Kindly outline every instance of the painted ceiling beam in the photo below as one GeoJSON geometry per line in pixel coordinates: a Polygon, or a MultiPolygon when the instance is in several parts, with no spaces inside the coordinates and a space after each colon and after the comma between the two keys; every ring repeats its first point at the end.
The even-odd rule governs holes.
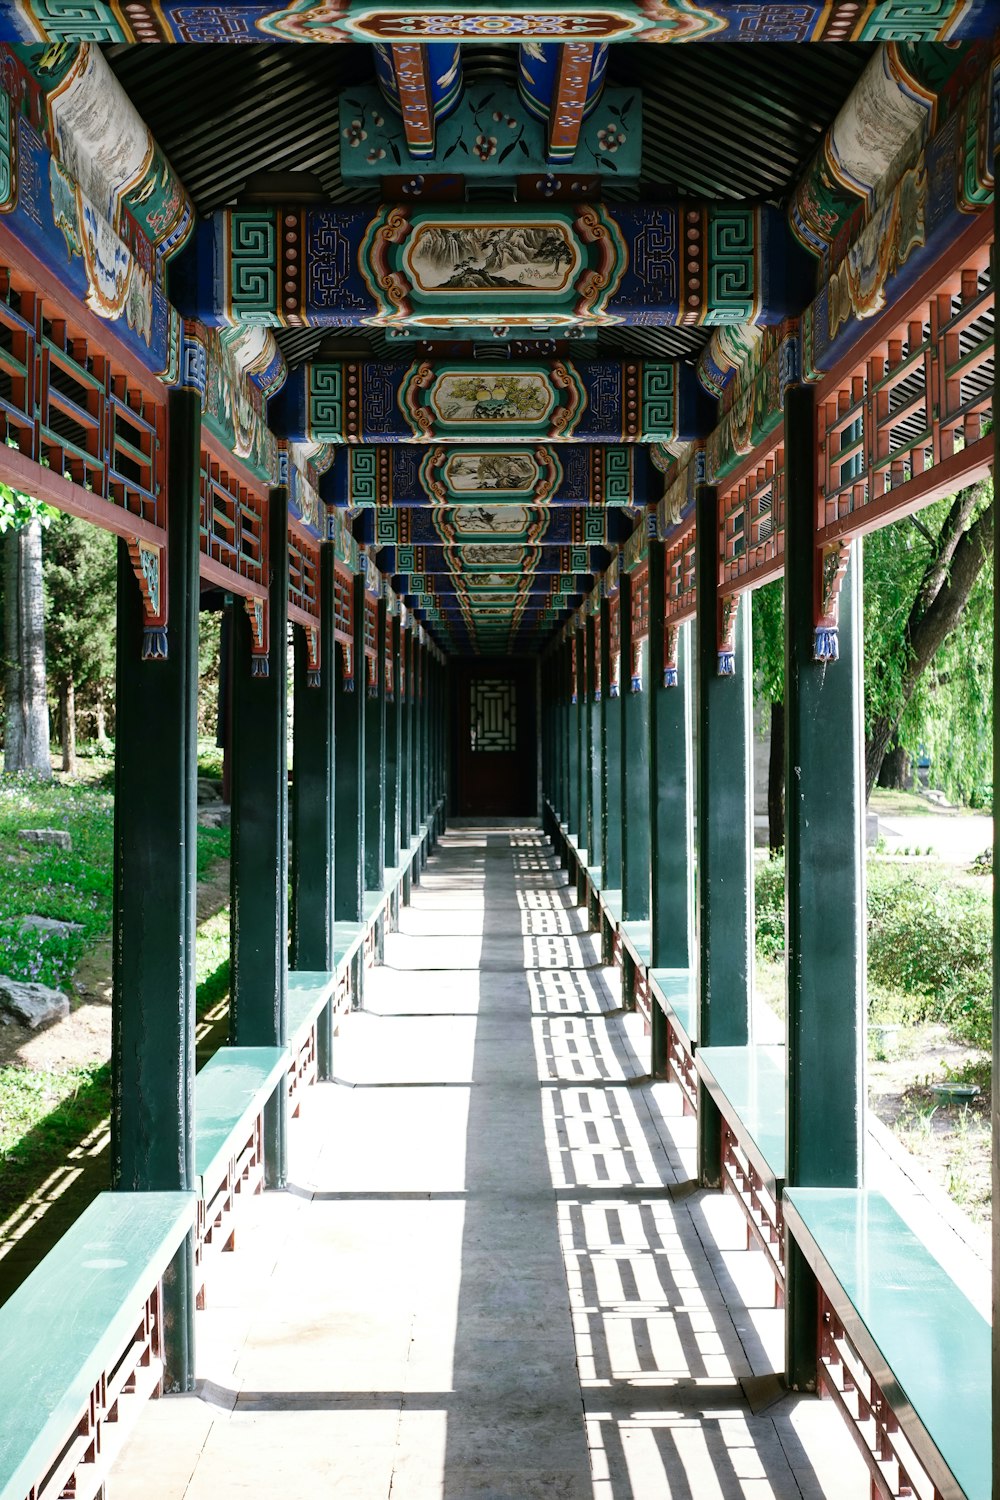
{"type": "Polygon", "coordinates": [[[634,38],[665,42],[872,41],[904,37],[925,41],[946,41],[990,34],[995,24],[994,0],[857,0],[616,0],[581,9],[553,0],[533,5],[531,12],[495,3],[469,8],[454,0],[441,0],[423,7],[366,0],[244,0],[238,5],[190,6],[190,0],[131,0],[126,6],[115,0],[0,0],[0,39],[45,41],[245,43],[249,41],[414,43],[465,40],[493,45],[502,40],[601,42],[634,38]]]}
{"type": "Polygon", "coordinates": [[[35,46],[0,47],[3,81],[15,113],[26,112],[53,155],[111,227],[148,268],[150,259],[136,239],[140,235],[160,259],[169,259],[183,245],[194,227],[194,204],[98,47],[87,41],[86,26],[69,39],[82,45],[58,48],[35,46]]]}
{"type": "MultiPolygon", "coordinates": [[[[463,85],[461,53],[457,43],[399,43],[394,45],[376,44],[374,51],[376,79],[387,107],[401,122],[406,152],[412,160],[421,161],[434,157],[437,124],[453,112],[462,97],[463,85]]],[[[374,132],[383,127],[385,115],[363,105],[345,92],[341,110],[343,127],[345,105],[349,112],[347,129],[342,128],[342,162],[345,168],[353,156],[350,147],[359,145],[368,135],[368,125],[374,132]]],[[[362,157],[372,156],[378,148],[371,145],[362,157]]]]}
{"type": "Polygon", "coordinates": [[[605,548],[522,544],[488,540],[465,543],[456,546],[430,545],[383,547],[376,554],[377,567],[390,574],[419,573],[444,574],[456,579],[460,576],[473,587],[482,575],[492,576],[495,570],[526,576],[601,571],[610,559],[605,548]]]}
{"type": "MultiPolygon", "coordinates": [[[[583,42],[546,43],[539,41],[521,42],[518,51],[518,91],[525,107],[546,126],[546,160],[551,165],[567,165],[577,154],[582,126],[598,106],[602,95],[609,52],[608,45],[583,42]]],[[[606,130],[598,148],[616,155],[628,141],[629,124],[619,130],[612,128],[613,141],[608,140],[606,130]]],[[[636,127],[641,120],[641,108],[637,113],[636,127]]],[[[615,117],[621,121],[618,108],[615,117]]]]}
{"type": "MultiPolygon", "coordinates": [[[[418,161],[423,179],[410,187],[420,188],[428,175],[484,181],[496,190],[533,176],[547,178],[552,167],[579,175],[583,182],[604,178],[617,182],[639,178],[642,158],[642,104],[640,91],[633,87],[608,90],[599,115],[591,113],[601,92],[588,89],[594,48],[587,43],[549,47],[567,60],[561,71],[554,63],[552,83],[560,89],[553,114],[546,105],[528,106],[514,84],[490,74],[478,79],[443,114],[433,115],[433,90],[451,82],[453,65],[447,58],[443,76],[427,78],[427,46],[382,48],[383,55],[406,58],[406,70],[398,75],[409,107],[403,115],[386,107],[383,90],[360,82],[341,93],[339,107],[341,173],[345,181],[397,176],[412,161],[418,161]],[[590,99],[590,119],[585,118],[584,99],[590,99]]],[[[455,52],[454,43],[440,51],[455,52]]]]}
{"type": "Polygon", "coordinates": [[[655,455],[647,445],[539,444],[533,446],[465,445],[435,445],[429,448],[395,445],[339,446],[319,486],[326,503],[351,507],[409,508],[433,505],[523,504],[592,507],[643,505],[657,501],[662,493],[662,474],[655,465],[655,455]]]}
{"type": "Polygon", "coordinates": [[[785,214],[764,204],[690,202],[667,205],[520,205],[429,207],[413,204],[343,207],[246,206],[223,210],[200,222],[188,245],[171,267],[170,294],[184,315],[215,325],[244,322],[281,326],[405,328],[428,336],[447,337],[450,329],[472,327],[564,335],[576,328],[612,324],[655,326],[773,323],[800,312],[814,289],[815,264],[791,233],[785,214]]]}
{"type": "Polygon", "coordinates": [[[360,523],[362,541],[379,546],[456,546],[467,542],[500,541],[532,546],[551,545],[614,545],[625,540],[633,525],[630,513],[614,510],[518,505],[471,505],[462,507],[440,506],[417,508],[383,507],[361,511],[354,528],[360,523]]]}
{"type": "Polygon", "coordinates": [[[714,405],[704,393],[692,368],[677,363],[624,360],[581,361],[555,360],[501,365],[458,361],[399,364],[377,361],[318,361],[295,370],[268,410],[274,433],[293,442],[348,443],[408,443],[529,444],[562,439],[591,443],[647,443],[694,440],[708,432],[714,419],[714,405]]]}

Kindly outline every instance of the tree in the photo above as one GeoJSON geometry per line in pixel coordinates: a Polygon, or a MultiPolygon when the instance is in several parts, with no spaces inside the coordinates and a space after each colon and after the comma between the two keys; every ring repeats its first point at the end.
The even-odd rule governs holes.
{"type": "MultiPolygon", "coordinates": [[[[944,720],[948,720],[946,734],[956,747],[964,742],[972,750],[967,731],[973,727],[978,744],[990,697],[983,674],[989,670],[982,648],[991,608],[989,580],[980,581],[994,546],[993,482],[987,479],[927,508],[921,514],[876,533],[865,542],[866,727],[866,799],[877,781],[888,751],[897,744],[913,755],[944,720]],[[959,681],[939,654],[950,641],[952,666],[962,674],[959,681]],[[928,692],[928,683],[937,689],[951,685],[950,693],[928,692]]],[[[953,756],[953,778],[961,782],[963,773],[953,756]]]]}
{"type": "Polygon", "coordinates": [[[768,814],[769,848],[773,855],[784,847],[784,818],[785,810],[784,787],[785,715],[784,706],[784,625],[783,580],[779,579],[755,591],[753,603],[753,654],[756,699],[769,703],[770,737],[768,776],[768,814]]]}
{"type": "Polygon", "coordinates": [[[63,770],[72,773],[76,768],[76,718],[78,690],[89,687],[97,690],[97,708],[102,711],[104,682],[113,675],[116,601],[116,538],[91,524],[62,513],[52,523],[46,543],[44,566],[48,671],[58,693],[63,770]]]}
{"type": "Polygon", "coordinates": [[[50,510],[35,499],[0,483],[0,531],[3,535],[4,569],[4,645],[5,669],[4,766],[7,772],[32,772],[45,779],[51,778],[48,707],[47,701],[41,540],[42,528],[49,524],[50,510]]]}
{"type": "MultiPolygon", "coordinates": [[[[984,800],[989,785],[992,724],[992,573],[986,566],[994,545],[993,484],[988,479],[866,537],[864,552],[865,639],[866,801],[890,753],[913,760],[923,750],[932,757],[938,782],[955,801],[984,800]]],[[[754,600],[754,653],[757,699],[771,704],[771,756],[769,768],[769,840],[772,850],[783,844],[784,669],[781,583],[760,588],[754,600]]]]}

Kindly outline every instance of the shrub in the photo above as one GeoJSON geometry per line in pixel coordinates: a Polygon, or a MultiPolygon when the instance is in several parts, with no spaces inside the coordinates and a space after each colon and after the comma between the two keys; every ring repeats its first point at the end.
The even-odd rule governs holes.
{"type": "MultiPolygon", "coordinates": [[[[976,1047],[990,1048],[992,1026],[991,975],[992,956],[992,916],[988,892],[951,884],[931,870],[869,862],[867,879],[868,971],[872,1020],[911,1023],[931,1020],[945,1022],[957,1037],[976,1047]]],[[[761,960],[774,961],[784,949],[784,863],[779,859],[758,866],[755,885],[757,902],[756,951],[761,960]]]]}
{"type": "Polygon", "coordinates": [[[775,962],[783,957],[785,946],[785,870],[784,857],[771,858],[755,867],[755,935],[757,957],[766,962],[775,962]]]}

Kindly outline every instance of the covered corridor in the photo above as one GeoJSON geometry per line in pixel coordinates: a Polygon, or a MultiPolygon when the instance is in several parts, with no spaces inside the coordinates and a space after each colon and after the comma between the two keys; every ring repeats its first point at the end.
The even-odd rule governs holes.
{"type": "Polygon", "coordinates": [[[108,1483],[112,1500],[143,1500],[153,1492],[164,1500],[331,1495],[397,1499],[622,1500],[868,1496],[867,1472],[830,1404],[782,1393],[773,1372],[781,1367],[782,1319],[764,1257],[747,1248],[742,1219],[729,1197],[694,1188],[694,1122],[681,1114],[679,1089],[643,1075],[642,1019],[619,1008],[619,979],[601,968],[599,950],[547,840],[536,830],[458,828],[443,836],[366,985],[364,1010],[345,1018],[334,1044],[334,1082],[309,1089],[291,1129],[288,1192],[256,1196],[242,1214],[237,1247],[198,1316],[196,1391],[148,1404],[108,1483]]]}

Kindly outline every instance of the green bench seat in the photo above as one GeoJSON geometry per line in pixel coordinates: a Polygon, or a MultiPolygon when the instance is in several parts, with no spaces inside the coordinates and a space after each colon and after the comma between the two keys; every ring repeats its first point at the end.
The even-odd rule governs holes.
{"type": "Polygon", "coordinates": [[[651,1003],[658,1006],[664,1015],[666,1024],[665,1058],[654,1060],[654,1072],[665,1063],[668,1075],[681,1089],[685,1113],[695,1113],[697,1109],[697,1080],[694,1064],[699,1011],[699,1001],[694,970],[657,968],[647,971],[651,1003]]]}
{"type": "Polygon", "coordinates": [[[600,903],[609,922],[616,926],[621,922],[623,903],[622,893],[620,889],[609,889],[600,891],[600,903]]]}
{"type": "Polygon", "coordinates": [[[689,1056],[693,1057],[697,1040],[699,1004],[694,971],[687,969],[675,969],[655,968],[649,971],[649,978],[652,995],[677,1033],[689,1056]]]}
{"type": "Polygon", "coordinates": [[[328,1004],[336,1010],[342,990],[342,980],[336,972],[294,970],[288,972],[286,1018],[291,1060],[288,1072],[288,1095],[293,1104],[292,1113],[297,1116],[300,1105],[296,1098],[300,1091],[316,1080],[318,1067],[317,1044],[317,1022],[328,1004]]]}
{"type": "Polygon", "coordinates": [[[198,1195],[198,1212],[195,1261],[198,1305],[204,1306],[206,1260],[234,1245],[233,1217],[237,1197],[258,1192],[263,1187],[262,1111],[291,1065],[288,1047],[224,1047],[220,1048],[195,1077],[195,1170],[198,1195]]]}
{"type": "Polygon", "coordinates": [[[145,1399],[159,1392],[162,1376],[160,1279],[195,1222],[196,1195],[182,1192],[103,1192],[93,1201],[0,1310],[3,1400],[0,1404],[0,1498],[10,1500],[69,1492],[82,1500],[99,1495],[109,1468],[145,1399]]]}
{"type": "Polygon", "coordinates": [[[647,970],[651,960],[651,922],[647,920],[628,920],[621,923],[622,940],[636,966],[647,970]]]}
{"type": "MultiPolygon", "coordinates": [[[[992,1489],[991,1442],[991,1328],[946,1271],[880,1192],[870,1190],[794,1188],[784,1193],[785,1226],[818,1281],[821,1294],[821,1340],[820,1385],[852,1424],[874,1475],[880,1467],[884,1481],[888,1448],[901,1449],[883,1405],[883,1398],[933,1486],[945,1500],[990,1500],[992,1489]],[[874,1421],[877,1455],[858,1429],[860,1417],[870,1436],[874,1421]],[[864,1370],[845,1366],[854,1355],[864,1370]]],[[[912,1484],[916,1476],[906,1468],[911,1459],[904,1449],[898,1459],[912,1484]]]]}
{"type": "Polygon", "coordinates": [[[333,934],[333,952],[334,964],[338,974],[351,963],[364,940],[365,928],[362,923],[340,920],[334,923],[333,934]]]}
{"type": "Polygon", "coordinates": [[[785,1047],[772,1045],[749,1045],[741,1047],[700,1047],[694,1056],[697,1074],[723,1120],[720,1172],[723,1186],[734,1193],[748,1220],[748,1245],[753,1238],[768,1257],[775,1279],[777,1302],[782,1301],[784,1254],[781,1198],[785,1174],[785,1047]]]}

